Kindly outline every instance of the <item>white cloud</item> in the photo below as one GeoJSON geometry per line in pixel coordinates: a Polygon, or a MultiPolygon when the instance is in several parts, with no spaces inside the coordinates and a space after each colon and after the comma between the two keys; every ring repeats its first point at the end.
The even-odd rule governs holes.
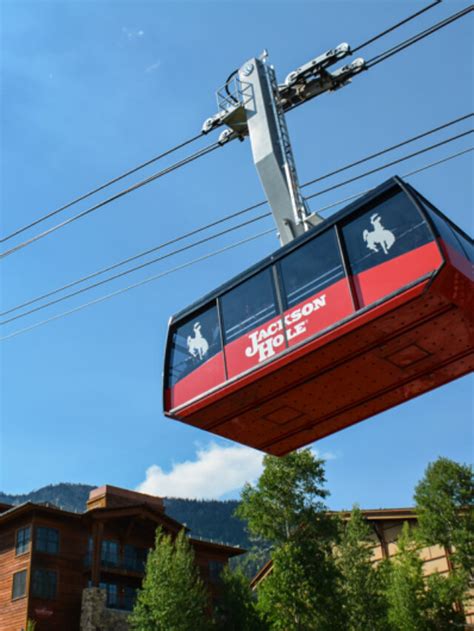
{"type": "Polygon", "coordinates": [[[337,458],[337,455],[332,452],[329,451],[325,452],[320,452],[318,449],[312,448],[311,451],[315,458],[324,460],[325,461],[333,460],[337,458]]]}
{"type": "Polygon", "coordinates": [[[150,73],[155,71],[161,66],[161,62],[162,61],[158,60],[156,62],[148,66],[145,70],[146,73],[150,73]]]}
{"type": "Polygon", "coordinates": [[[126,36],[129,41],[134,40],[134,39],[143,37],[146,33],[141,29],[131,29],[126,27],[122,27],[122,33],[126,36]]]}
{"type": "Polygon", "coordinates": [[[162,468],[156,464],[149,467],[146,472],[146,479],[137,487],[137,491],[153,495],[189,498],[217,499],[230,492],[240,489],[245,482],[253,482],[259,477],[263,469],[262,463],[263,453],[243,446],[225,446],[212,443],[205,448],[198,449],[195,460],[174,464],[170,472],[164,472],[162,468]]]}

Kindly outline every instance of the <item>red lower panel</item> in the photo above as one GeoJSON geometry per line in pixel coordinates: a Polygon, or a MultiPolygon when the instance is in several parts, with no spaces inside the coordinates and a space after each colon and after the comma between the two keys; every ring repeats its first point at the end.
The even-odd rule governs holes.
{"type": "Polygon", "coordinates": [[[167,389],[165,393],[165,409],[169,410],[179,406],[210,390],[216,386],[224,382],[225,377],[223,353],[220,352],[205,362],[199,367],[178,382],[172,387],[167,389]]]}
{"type": "Polygon", "coordinates": [[[343,279],[303,301],[285,312],[285,324],[287,329],[288,343],[290,347],[332,325],[354,312],[347,279],[343,279]]]}
{"type": "Polygon", "coordinates": [[[434,241],[369,269],[354,276],[353,281],[360,308],[366,306],[381,299],[427,274],[437,269],[443,261],[438,246],[434,241]]]}

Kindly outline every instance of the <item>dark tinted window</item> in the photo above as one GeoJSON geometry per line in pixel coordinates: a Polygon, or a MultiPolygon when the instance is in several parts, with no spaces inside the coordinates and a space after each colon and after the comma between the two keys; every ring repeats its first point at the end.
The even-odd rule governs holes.
{"type": "Polygon", "coordinates": [[[33,571],[32,584],[32,596],[36,598],[47,599],[53,599],[56,597],[57,583],[57,574],[55,570],[40,569],[36,569],[33,571]]]}
{"type": "Polygon", "coordinates": [[[132,545],[126,544],[124,547],[124,551],[123,564],[125,568],[135,571],[140,572],[144,571],[148,550],[144,548],[136,547],[132,545]]]}
{"type": "Polygon", "coordinates": [[[280,266],[284,297],[286,308],[290,308],[321,291],[344,277],[344,273],[340,258],[335,231],[331,229],[308,242],[286,256],[280,261],[280,266]]]}
{"type": "Polygon", "coordinates": [[[58,554],[59,550],[59,532],[56,528],[40,527],[40,526],[36,528],[36,534],[35,549],[40,552],[51,554],[58,554]]]}
{"type": "Polygon", "coordinates": [[[216,304],[212,305],[197,313],[185,322],[176,326],[172,335],[169,364],[168,387],[172,387],[184,377],[222,350],[216,304]]]}
{"type": "Polygon", "coordinates": [[[224,564],[222,561],[214,560],[210,560],[208,564],[209,570],[209,577],[212,582],[220,582],[221,574],[224,568],[224,564]]]}
{"type": "Polygon", "coordinates": [[[20,598],[26,595],[26,583],[27,571],[23,570],[14,574],[13,576],[12,595],[12,599],[20,598]]]}
{"type": "Polygon", "coordinates": [[[16,555],[23,554],[29,550],[30,539],[30,535],[31,531],[30,526],[26,526],[28,527],[21,528],[17,531],[16,536],[16,555]]]}
{"type": "Polygon", "coordinates": [[[110,608],[117,608],[119,604],[118,599],[118,588],[117,584],[114,584],[106,582],[100,582],[98,586],[106,591],[106,606],[110,608]]]}
{"type": "Polygon", "coordinates": [[[101,560],[103,565],[108,566],[114,567],[118,565],[119,561],[119,545],[117,541],[107,540],[103,540],[101,550],[101,560]]]}
{"type": "Polygon", "coordinates": [[[401,191],[377,203],[372,203],[367,210],[353,219],[343,226],[343,235],[348,254],[352,274],[357,274],[415,249],[432,241],[433,237],[426,223],[416,207],[404,192],[401,191]]]}
{"type": "Polygon", "coordinates": [[[471,261],[474,261],[473,245],[472,240],[467,238],[452,225],[436,212],[434,208],[427,201],[420,197],[418,199],[430,217],[435,226],[436,231],[444,242],[449,246],[459,251],[471,261]]]}
{"type": "Polygon", "coordinates": [[[278,311],[271,268],[267,268],[223,295],[221,299],[225,343],[227,344],[240,337],[244,334],[276,316],[278,311]]]}
{"type": "Polygon", "coordinates": [[[138,590],[136,588],[125,586],[123,592],[123,609],[130,611],[133,609],[135,603],[138,590]]]}

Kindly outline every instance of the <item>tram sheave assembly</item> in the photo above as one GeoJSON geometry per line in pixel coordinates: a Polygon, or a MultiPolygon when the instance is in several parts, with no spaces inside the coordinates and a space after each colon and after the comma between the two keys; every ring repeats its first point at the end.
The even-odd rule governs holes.
{"type": "Polygon", "coordinates": [[[164,395],[165,415],[265,452],[279,456],[379,413],[468,373],[473,367],[473,241],[411,186],[394,177],[170,319],[165,362],[164,395]]]}

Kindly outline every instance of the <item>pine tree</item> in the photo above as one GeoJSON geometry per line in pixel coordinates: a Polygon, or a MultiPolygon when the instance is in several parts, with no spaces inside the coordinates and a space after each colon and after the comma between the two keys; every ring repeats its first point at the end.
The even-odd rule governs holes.
{"type": "Polygon", "coordinates": [[[387,601],[383,590],[384,582],[382,575],[382,570],[374,565],[372,552],[374,545],[371,530],[358,507],[354,507],[349,520],[341,525],[341,536],[336,551],[336,561],[341,575],[340,586],[343,598],[347,622],[347,631],[387,631],[387,601]]]}
{"type": "Polygon", "coordinates": [[[144,581],[137,598],[136,604],[130,618],[131,627],[137,631],[205,631],[211,627],[206,614],[208,603],[206,590],[199,576],[192,549],[183,529],[175,540],[158,529],[156,536],[155,547],[148,556],[144,581]]]}

